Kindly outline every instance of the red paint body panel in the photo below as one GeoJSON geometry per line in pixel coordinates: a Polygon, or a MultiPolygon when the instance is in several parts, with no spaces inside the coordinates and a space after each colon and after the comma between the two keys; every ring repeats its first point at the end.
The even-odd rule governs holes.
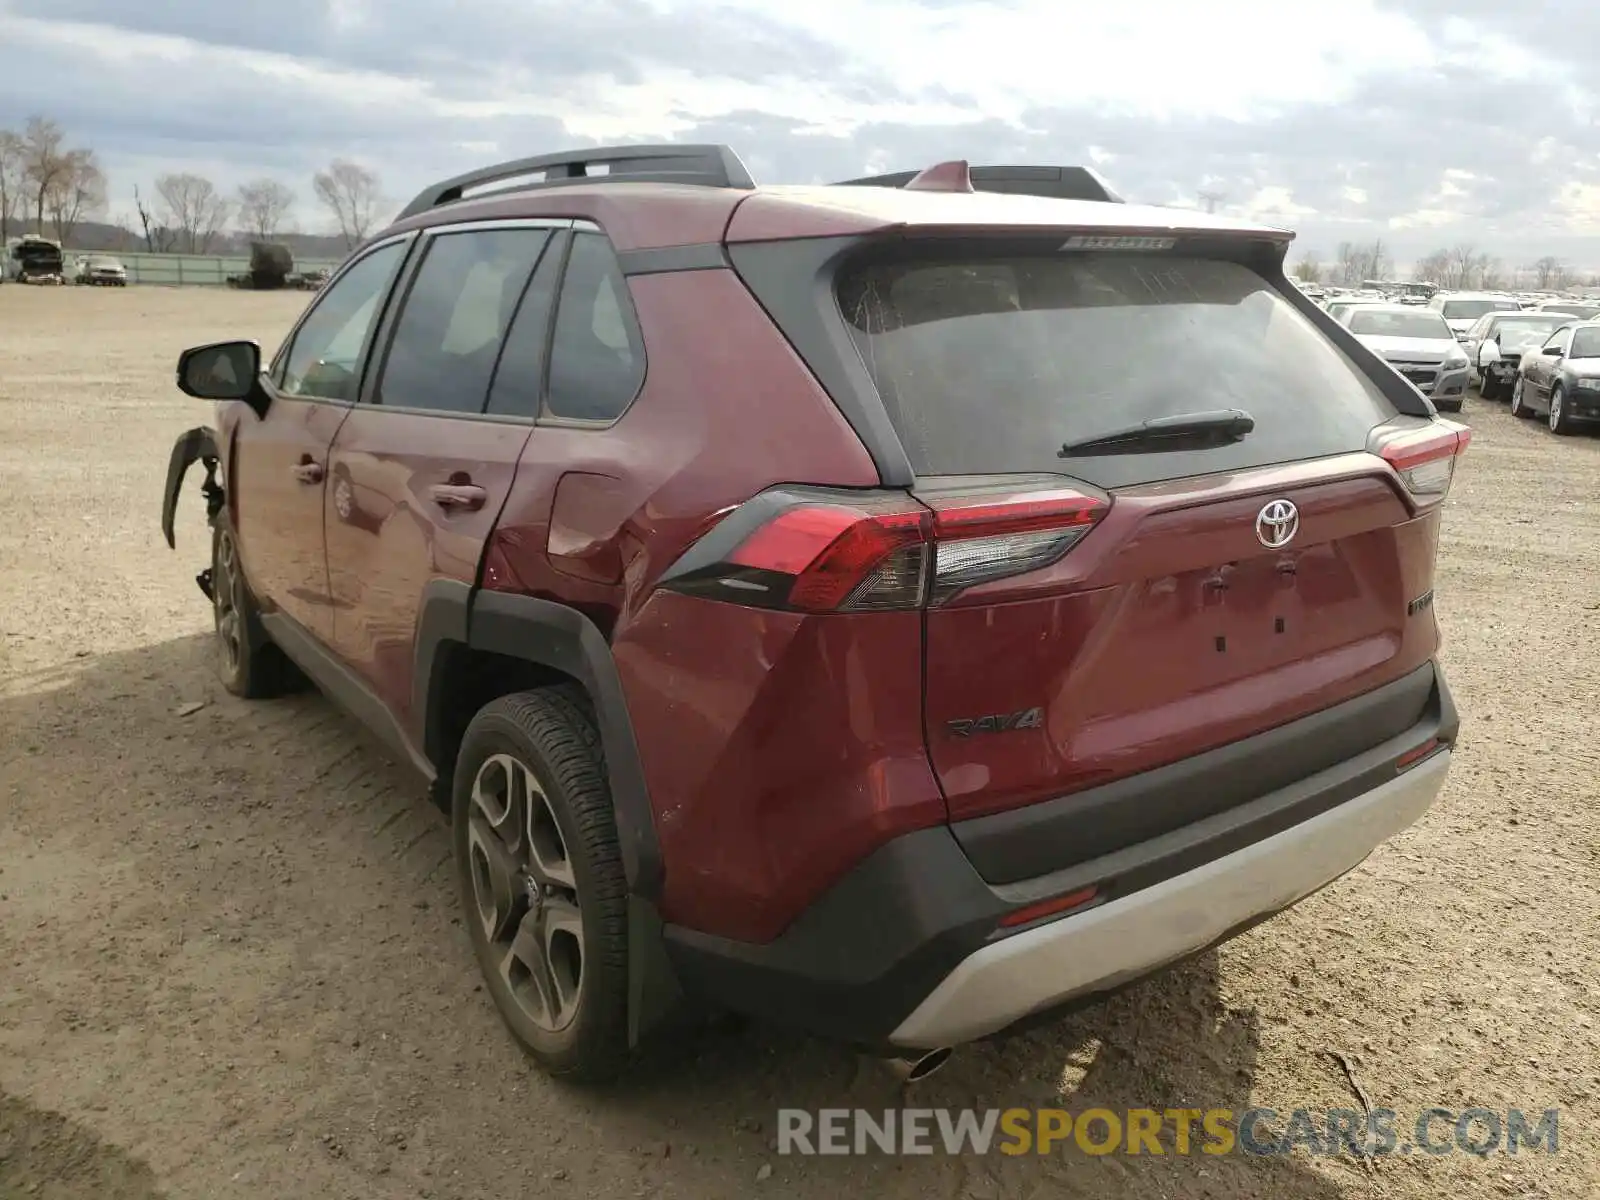
{"type": "Polygon", "coordinates": [[[631,408],[607,430],[541,424],[528,441],[484,577],[484,586],[573,603],[608,631],[622,628],[658,578],[706,528],[709,520],[772,485],[797,479],[843,486],[871,486],[879,480],[873,463],[848,424],[731,270],[712,270],[643,276],[629,280],[650,364],[643,389],[631,408]],[[581,515],[565,492],[572,487],[598,507],[581,515]],[[708,323],[720,331],[716,340],[697,335],[708,323]],[[558,486],[564,502],[553,520],[558,486]],[[621,579],[608,582],[620,564],[621,579]]]}
{"type": "Polygon", "coordinates": [[[1439,642],[1431,612],[1408,618],[1407,602],[1431,588],[1438,512],[1415,516],[1379,459],[1356,455],[1227,476],[1211,476],[1119,491],[1103,521],[1057,565],[970,591],[950,607],[929,612],[927,631],[927,720],[930,752],[956,820],[1031,804],[1186,758],[1328,707],[1406,674],[1431,658],[1439,642]],[[1285,550],[1265,550],[1254,534],[1255,516],[1263,504],[1282,495],[1300,506],[1300,531],[1285,550]],[[946,722],[1043,707],[1043,726],[993,735],[957,737],[946,722]]]}
{"type": "Polygon", "coordinates": [[[278,398],[262,419],[247,411],[232,423],[231,460],[228,488],[243,567],[266,611],[282,611],[320,639],[329,640],[334,632],[329,577],[323,539],[322,512],[327,477],[315,482],[303,482],[294,469],[304,464],[326,464],[328,447],[351,409],[339,404],[278,398]]]}
{"type": "Polygon", "coordinates": [[[921,739],[921,616],[904,614],[898,639],[878,646],[849,621],[811,627],[787,617],[652,592],[659,576],[723,513],[768,487],[793,480],[864,488],[878,483],[877,471],[857,436],[732,272],[713,269],[630,279],[650,364],[642,393],[608,430],[541,424],[530,437],[484,567],[483,586],[560,601],[580,610],[611,636],[668,866],[663,914],[699,929],[738,937],[769,938],[862,851],[897,830],[945,819],[921,739]],[[724,873],[721,863],[748,859],[749,866],[724,873]],[[837,689],[846,678],[858,688],[848,697],[837,689]],[[774,835],[786,848],[756,847],[774,835]],[[698,335],[709,325],[720,331],[716,340],[698,335]]]}
{"type": "Polygon", "coordinates": [[[356,407],[338,432],[329,456],[326,524],[329,571],[334,605],[332,649],[368,683],[421,745],[420,715],[411,713],[415,630],[424,587],[435,578],[475,583],[482,552],[516,474],[518,459],[532,429],[529,424],[453,419],[448,415],[387,411],[379,405],[356,407]],[[430,491],[437,485],[474,485],[485,489],[485,503],[476,510],[446,508],[430,491]],[[351,493],[348,505],[340,499],[345,488],[351,493]]]}
{"type": "Polygon", "coordinates": [[[904,832],[944,823],[946,808],[927,761],[921,727],[921,616],[916,612],[818,616],[767,612],[662,591],[651,598],[614,647],[649,782],[668,873],[660,910],[667,921],[745,941],[764,942],[777,935],[819,893],[878,845],[904,832]]]}

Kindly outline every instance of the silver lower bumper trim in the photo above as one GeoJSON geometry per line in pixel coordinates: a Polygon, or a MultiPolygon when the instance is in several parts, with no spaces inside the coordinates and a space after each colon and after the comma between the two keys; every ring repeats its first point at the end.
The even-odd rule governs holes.
{"type": "Polygon", "coordinates": [[[1252,919],[1285,908],[1359,865],[1381,843],[1416,822],[1434,801],[1447,777],[1452,754],[1441,750],[1387,783],[1304,822],[1188,872],[1103,905],[988,944],[959,963],[890,1036],[895,1045],[914,1048],[950,1046],[985,1037],[1026,1016],[1078,996],[1116,986],[1201,950],[1252,919]]]}

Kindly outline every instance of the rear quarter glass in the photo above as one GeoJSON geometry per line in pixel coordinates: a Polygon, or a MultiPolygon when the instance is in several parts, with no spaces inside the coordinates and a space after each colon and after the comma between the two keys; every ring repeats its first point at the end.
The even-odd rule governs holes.
{"type": "Polygon", "coordinates": [[[1109,488],[1362,450],[1371,429],[1397,415],[1380,390],[1264,277],[1240,261],[1157,253],[1009,253],[932,249],[925,255],[861,260],[845,265],[836,282],[839,307],[918,475],[1060,472],[1109,488]],[[1256,420],[1255,430],[1240,442],[1215,448],[1112,456],[1060,458],[1061,445],[1158,417],[1228,408],[1244,409],[1256,420]]]}

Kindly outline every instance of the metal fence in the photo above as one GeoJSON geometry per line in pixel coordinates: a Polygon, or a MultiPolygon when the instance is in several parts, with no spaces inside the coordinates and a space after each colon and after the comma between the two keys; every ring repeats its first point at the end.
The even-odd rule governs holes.
{"type": "MultiPolygon", "coordinates": [[[[222,256],[114,252],[110,254],[125,266],[130,284],[178,286],[224,286],[228,276],[247,273],[251,265],[248,256],[222,256]]],[[[294,268],[298,272],[335,268],[343,260],[324,258],[295,258],[294,268]]],[[[74,261],[86,252],[66,251],[65,255],[68,274],[72,274],[74,261]]]]}

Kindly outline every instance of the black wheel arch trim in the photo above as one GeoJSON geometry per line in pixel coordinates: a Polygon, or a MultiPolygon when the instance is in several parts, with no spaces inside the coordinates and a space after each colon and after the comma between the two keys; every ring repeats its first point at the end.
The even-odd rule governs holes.
{"type": "Polygon", "coordinates": [[[442,707],[449,700],[436,685],[443,647],[451,642],[549,667],[576,680],[590,696],[599,730],[616,815],[620,848],[631,893],[652,901],[660,896],[664,870],[642,763],[610,644],[597,626],[575,608],[533,597],[476,589],[460,581],[435,580],[424,588],[416,633],[413,711],[421,716],[423,753],[436,764],[442,753],[442,707]]]}
{"type": "Polygon", "coordinates": [[[162,502],[161,529],[169,548],[175,548],[175,515],[180,492],[189,467],[196,461],[202,461],[207,467],[206,483],[208,506],[211,501],[211,489],[218,486],[215,477],[221,454],[218,445],[216,430],[208,426],[199,426],[188,430],[176,439],[170,455],[162,502]]]}

